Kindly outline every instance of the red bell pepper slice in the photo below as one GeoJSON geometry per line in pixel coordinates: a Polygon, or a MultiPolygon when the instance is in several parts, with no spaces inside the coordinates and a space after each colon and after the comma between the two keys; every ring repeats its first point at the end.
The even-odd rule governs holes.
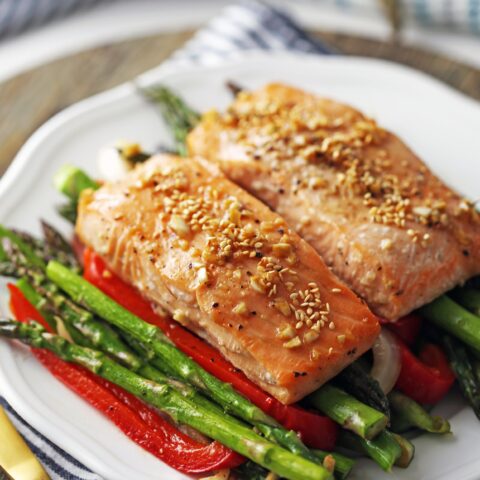
{"type": "Polygon", "coordinates": [[[413,314],[409,314],[399,319],[395,322],[388,322],[384,320],[381,320],[382,325],[386,326],[405,342],[407,345],[412,346],[415,342],[418,337],[419,332],[422,324],[422,319],[419,315],[413,314]]]}
{"type": "MultiPolygon", "coordinates": [[[[131,439],[136,443],[170,466],[183,473],[190,474],[202,474],[225,468],[234,468],[243,462],[243,458],[218,442],[204,444],[192,439],[160,416],[151,408],[123,389],[79,366],[64,361],[57,357],[50,351],[32,348],[34,355],[54,376],[107,417],[131,439]]],[[[35,320],[50,332],[52,330],[40,314],[25,298],[19,289],[13,285],[9,285],[11,295],[10,300],[12,312],[19,321],[35,320]]]]}
{"type": "Polygon", "coordinates": [[[156,313],[149,302],[143,298],[137,290],[123,281],[108,270],[103,260],[92,250],[86,249],[84,257],[84,277],[90,282],[120,304],[125,308],[144,320],[159,327],[173,342],[177,347],[192,358],[207,371],[223,381],[231,384],[236,390],[244,395],[252,402],[287,428],[296,431],[309,447],[332,451],[336,442],[338,431],[337,425],[329,418],[293,405],[284,405],[263,391],[230,363],[216,350],[175,322],[156,313]]]}
{"type": "Polygon", "coordinates": [[[438,346],[428,343],[423,346],[419,354],[418,358],[412,353],[402,340],[397,338],[401,356],[401,370],[396,385],[398,389],[411,398],[419,403],[424,404],[433,405],[439,402],[446,394],[450,389],[455,381],[455,377],[449,365],[445,354],[438,346]]]}

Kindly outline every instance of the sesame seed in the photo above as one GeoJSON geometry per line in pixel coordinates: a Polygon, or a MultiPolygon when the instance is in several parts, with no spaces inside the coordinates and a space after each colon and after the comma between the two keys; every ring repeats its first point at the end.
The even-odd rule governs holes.
{"type": "Polygon", "coordinates": [[[242,302],[239,302],[232,310],[232,312],[236,314],[243,315],[247,313],[248,311],[248,309],[246,304],[243,300],[242,302]]]}
{"type": "Polygon", "coordinates": [[[310,343],[316,340],[319,336],[319,335],[317,332],[313,331],[310,330],[304,334],[303,339],[305,343],[310,343]]]}
{"type": "Polygon", "coordinates": [[[287,342],[283,343],[283,347],[287,348],[288,349],[292,349],[301,346],[302,343],[299,337],[297,336],[296,336],[287,342]]]}
{"type": "Polygon", "coordinates": [[[383,250],[389,250],[392,248],[393,244],[392,240],[387,238],[383,239],[382,239],[380,243],[380,248],[383,250]]]}
{"type": "Polygon", "coordinates": [[[296,332],[295,331],[291,325],[287,325],[277,331],[277,337],[281,339],[291,339],[295,336],[296,332]]]}

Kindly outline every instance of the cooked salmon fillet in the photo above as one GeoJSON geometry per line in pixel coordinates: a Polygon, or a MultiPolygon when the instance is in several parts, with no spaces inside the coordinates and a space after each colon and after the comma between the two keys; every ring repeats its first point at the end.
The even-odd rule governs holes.
{"type": "Polygon", "coordinates": [[[370,348],[379,332],[377,319],[360,299],[331,273],[315,250],[289,228],[280,216],[230,181],[211,163],[168,156],[159,156],[138,167],[124,180],[106,184],[96,191],[84,191],[80,200],[76,232],[82,241],[102,256],[113,271],[136,288],[154,304],[219,349],[224,356],[256,383],[284,403],[295,402],[317,388],[370,348]]]}
{"type": "Polygon", "coordinates": [[[313,246],[335,273],[366,301],[373,311],[387,319],[394,320],[435,298],[447,290],[480,272],[480,225],[478,215],[472,204],[458,195],[438,179],[414,153],[397,137],[351,107],[280,84],[270,84],[256,91],[240,93],[225,114],[208,111],[187,139],[190,155],[203,157],[217,164],[230,179],[263,201],[278,213],[308,242],[313,246]]]}

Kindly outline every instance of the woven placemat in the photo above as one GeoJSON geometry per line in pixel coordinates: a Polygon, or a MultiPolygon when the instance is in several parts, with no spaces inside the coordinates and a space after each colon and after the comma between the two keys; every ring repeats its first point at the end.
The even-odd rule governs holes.
{"type": "MultiPolygon", "coordinates": [[[[184,43],[193,33],[189,32],[161,34],[117,43],[96,48],[69,56],[38,67],[8,80],[0,85],[0,104],[1,108],[0,129],[0,175],[4,172],[21,146],[36,129],[55,113],[82,99],[120,84],[159,64],[184,43]]],[[[480,101],[480,70],[471,67],[444,56],[420,49],[346,35],[321,32],[312,33],[344,54],[375,57],[402,63],[432,75],[480,101]]]]}

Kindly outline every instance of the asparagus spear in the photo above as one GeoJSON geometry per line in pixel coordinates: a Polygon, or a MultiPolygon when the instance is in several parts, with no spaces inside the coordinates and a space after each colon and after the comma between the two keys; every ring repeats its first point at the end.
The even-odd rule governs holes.
{"type": "Polygon", "coordinates": [[[226,85],[227,89],[231,92],[234,97],[235,97],[240,93],[246,89],[234,81],[227,81],[225,85],[226,85]]]}
{"type": "Polygon", "coordinates": [[[98,320],[89,312],[76,305],[54,289],[49,290],[37,284],[32,286],[26,279],[22,279],[17,283],[18,287],[33,306],[44,316],[46,320],[58,318],[63,320],[68,332],[75,342],[83,346],[98,348],[115,358],[129,368],[135,371],[139,370],[143,363],[126,345],[111,327],[98,320]]]}
{"type": "Polygon", "coordinates": [[[65,165],[54,175],[54,184],[57,190],[61,192],[68,197],[68,202],[57,207],[58,213],[72,223],[76,223],[77,211],[77,203],[81,192],[84,190],[89,188],[94,190],[99,188],[99,184],[88,176],[85,172],[78,168],[70,165],[65,165]]]}
{"type": "Polygon", "coordinates": [[[474,288],[470,287],[465,287],[461,288],[458,288],[449,293],[453,298],[457,302],[477,316],[480,316],[480,291],[474,288]]]}
{"type": "MultiPolygon", "coordinates": [[[[45,267],[45,262],[40,258],[37,255],[30,245],[23,241],[17,234],[1,225],[0,226],[0,239],[5,239],[9,240],[13,244],[15,244],[25,257],[34,267],[38,267],[42,268],[45,267]]],[[[8,260],[8,253],[5,248],[4,242],[2,242],[2,252],[8,260]]]]}
{"type": "Polygon", "coordinates": [[[473,367],[472,362],[464,345],[447,335],[442,335],[442,342],[457,380],[463,395],[472,407],[476,415],[480,420],[480,381],[477,377],[473,367]]]}
{"type": "Polygon", "coordinates": [[[338,443],[343,447],[361,453],[370,457],[385,471],[390,472],[393,466],[402,456],[402,449],[392,433],[385,430],[372,440],[364,439],[347,431],[342,431],[338,443]]]}
{"type": "Polygon", "coordinates": [[[70,243],[51,225],[42,219],[41,224],[45,240],[45,251],[49,259],[55,259],[79,272],[81,271],[81,267],[74,252],[70,243]]]}
{"type": "Polygon", "coordinates": [[[45,241],[39,239],[28,233],[16,230],[12,230],[25,244],[29,245],[40,261],[41,259],[45,264],[52,259],[58,260],[59,262],[69,266],[77,271],[81,271],[80,266],[69,244],[54,227],[42,221],[42,227],[45,237],[45,241]]]}
{"type": "Polygon", "coordinates": [[[326,384],[307,398],[308,402],[338,423],[344,428],[355,433],[362,438],[371,439],[378,435],[387,426],[388,418],[382,413],[361,402],[340,389],[331,385],[326,384]]]}
{"type": "Polygon", "coordinates": [[[91,179],[85,172],[78,168],[70,165],[64,165],[58,170],[53,179],[56,189],[64,194],[73,202],[77,202],[81,192],[86,189],[91,189],[95,190],[99,188],[98,183],[91,179]]]}
{"type": "Polygon", "coordinates": [[[24,277],[17,282],[17,286],[28,301],[41,313],[43,317],[52,329],[63,336],[61,329],[64,328],[69,337],[77,344],[88,347],[93,347],[93,344],[76,330],[73,326],[65,323],[62,318],[53,312],[48,311],[43,307],[46,302],[45,299],[38,294],[33,287],[29,284],[28,279],[24,277]]]}
{"type": "Polygon", "coordinates": [[[57,206],[56,209],[59,215],[63,217],[65,219],[70,223],[74,225],[76,223],[77,215],[77,203],[70,201],[68,201],[64,203],[57,206]]]}
{"type": "Polygon", "coordinates": [[[445,419],[439,416],[431,416],[423,407],[413,400],[405,395],[397,391],[392,391],[389,395],[390,404],[392,409],[395,414],[394,418],[395,420],[394,425],[399,425],[399,421],[404,426],[416,427],[428,432],[442,434],[451,432],[449,422],[445,419]]]}
{"type": "Polygon", "coordinates": [[[443,295],[420,309],[422,315],[437,326],[458,338],[471,347],[480,352],[480,318],[463,308],[451,299],[445,295],[443,295]]]}
{"type": "Polygon", "coordinates": [[[8,261],[8,257],[2,246],[1,241],[0,244],[0,263],[3,263],[8,261]]]}
{"type": "Polygon", "coordinates": [[[118,385],[168,414],[177,422],[191,426],[207,436],[220,442],[244,456],[285,478],[293,480],[322,480],[331,478],[330,472],[321,466],[296,455],[268,441],[240,422],[225,415],[220,415],[191,402],[166,383],[157,383],[146,379],[121,366],[100,352],[70,343],[61,337],[47,333],[38,324],[28,325],[9,320],[2,320],[0,324],[0,335],[18,339],[34,347],[48,349],[64,360],[81,365],[96,374],[118,385]]]}
{"type": "Polygon", "coordinates": [[[181,156],[187,156],[186,141],[186,137],[191,130],[200,121],[200,115],[189,107],[184,101],[169,89],[161,85],[141,90],[146,98],[158,106],[167,124],[171,129],[175,140],[177,152],[181,156]]]}
{"type": "MultiPolygon", "coordinates": [[[[7,277],[18,277],[18,270],[16,266],[11,262],[7,261],[1,261],[0,264],[0,276],[7,277]]],[[[3,247],[0,243],[0,248],[1,248],[3,252],[3,247]]]]}
{"type": "Polygon", "coordinates": [[[377,380],[370,376],[358,362],[354,362],[346,368],[335,377],[335,384],[361,401],[375,409],[383,413],[390,419],[390,408],[388,398],[382,390],[377,380]]]}

